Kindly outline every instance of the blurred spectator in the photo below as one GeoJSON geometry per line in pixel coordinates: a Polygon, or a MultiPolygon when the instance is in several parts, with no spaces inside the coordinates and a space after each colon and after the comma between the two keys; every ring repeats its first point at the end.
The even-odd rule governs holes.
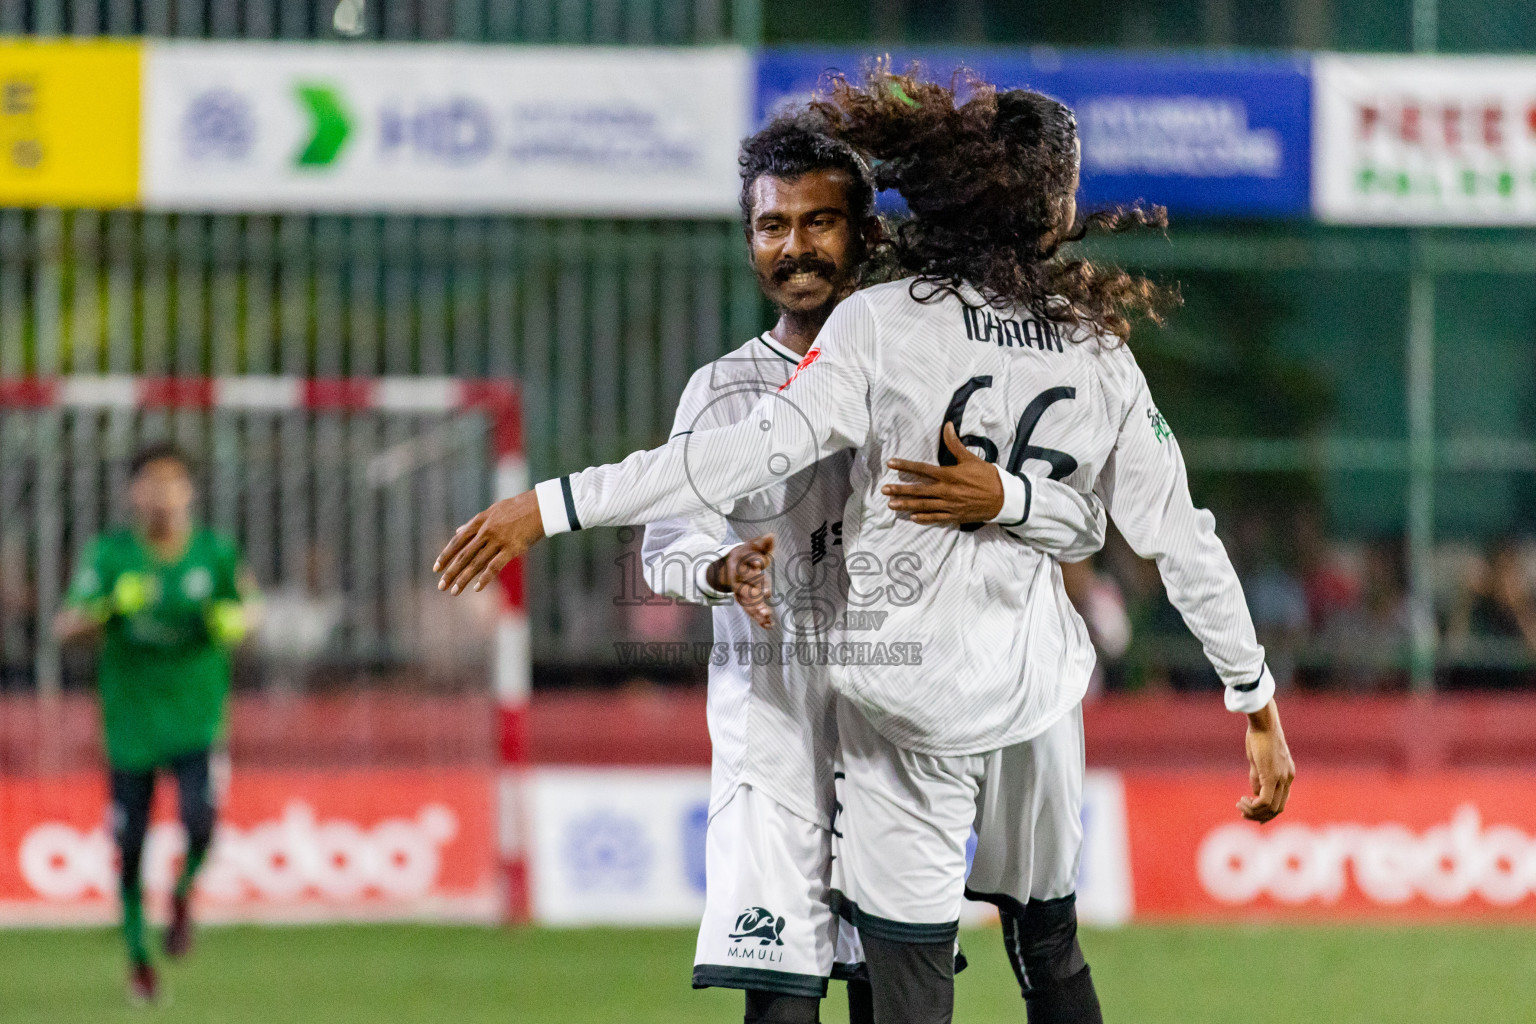
{"type": "Polygon", "coordinates": [[[1266,520],[1256,515],[1245,518],[1239,527],[1236,557],[1258,640],[1266,649],[1267,662],[1279,688],[1289,688],[1294,681],[1297,655],[1307,640],[1310,622],[1307,596],[1301,580],[1285,567],[1285,560],[1266,520]]]}
{"type": "Polygon", "coordinates": [[[1310,623],[1312,631],[1321,631],[1335,614],[1356,605],[1360,598],[1360,572],[1358,567],[1350,565],[1348,556],[1334,543],[1327,538],[1323,528],[1321,515],[1316,508],[1308,508],[1299,513],[1294,524],[1295,540],[1310,623]]]}
{"type": "Polygon", "coordinates": [[[273,690],[295,692],[305,690],[311,668],[328,648],[344,613],[344,598],[340,592],[324,587],[325,570],[332,560],[329,551],[315,543],[305,554],[303,578],[289,580],[265,592],[265,613],[255,641],[268,666],[266,685],[273,690]]]}
{"type": "Polygon", "coordinates": [[[1518,688],[1536,685],[1536,674],[1530,666],[1536,654],[1536,602],[1521,545],[1510,537],[1496,542],[1485,565],[1471,571],[1462,603],[1453,613],[1447,634],[1447,649],[1461,663],[1449,673],[1447,685],[1452,688],[1518,688]]]}
{"type": "Polygon", "coordinates": [[[1365,553],[1359,601],[1350,606],[1333,610],[1324,626],[1321,645],[1332,660],[1334,687],[1357,692],[1374,692],[1403,686],[1410,642],[1410,618],[1401,541],[1381,541],[1369,546],[1365,553]]]}
{"type": "Polygon", "coordinates": [[[1123,667],[1122,660],[1130,644],[1132,627],[1124,596],[1118,583],[1112,575],[1098,570],[1092,557],[1081,562],[1061,565],[1066,592],[1085,622],[1091,639],[1099,656],[1087,691],[1092,696],[1108,688],[1118,688],[1123,667]]]}

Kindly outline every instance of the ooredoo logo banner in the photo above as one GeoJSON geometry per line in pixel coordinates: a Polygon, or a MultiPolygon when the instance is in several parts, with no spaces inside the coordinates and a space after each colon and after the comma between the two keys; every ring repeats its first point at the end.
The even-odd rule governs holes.
{"type": "MultiPolygon", "coordinates": [[[[198,887],[207,913],[217,919],[367,918],[424,917],[491,920],[498,912],[491,810],[492,779],[489,771],[447,769],[439,771],[354,770],[335,773],[241,773],[236,776],[198,887]]],[[[105,920],[113,916],[117,884],[116,851],[108,830],[105,786],[93,775],[0,781],[0,922],[105,920]]],[[[169,894],[186,845],[166,785],[146,843],[143,878],[153,906],[169,894]]]]}
{"type": "Polygon", "coordinates": [[[1143,917],[1326,916],[1419,918],[1453,916],[1536,917],[1536,807],[1529,799],[1536,776],[1517,773],[1440,774],[1429,776],[1351,773],[1301,777],[1285,814],[1264,827],[1239,820],[1232,805],[1244,786],[1241,778],[1126,775],[1124,780],[1136,911],[1143,917]]]}

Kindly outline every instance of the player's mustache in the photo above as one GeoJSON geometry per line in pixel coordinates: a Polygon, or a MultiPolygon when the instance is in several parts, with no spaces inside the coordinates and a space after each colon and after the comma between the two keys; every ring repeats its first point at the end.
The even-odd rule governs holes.
{"type": "Polygon", "coordinates": [[[775,265],[773,276],[774,282],[782,284],[796,273],[813,273],[831,281],[837,273],[837,267],[832,261],[814,255],[795,258],[784,258],[775,265]]]}

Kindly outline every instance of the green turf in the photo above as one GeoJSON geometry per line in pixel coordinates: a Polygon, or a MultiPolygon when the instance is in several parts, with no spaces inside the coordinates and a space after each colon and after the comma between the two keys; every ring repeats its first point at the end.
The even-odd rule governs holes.
{"type": "MultiPolygon", "coordinates": [[[[721,991],[693,992],[687,984],[693,937],[688,931],[562,931],[395,926],[387,927],[218,928],[205,931],[191,961],[166,969],[172,1004],[149,1012],[125,1009],[117,935],[104,930],[0,932],[0,1024],[70,1024],[123,1021],[206,1022],[210,1024],[474,1024],[480,1022],[547,1024],[636,1024],[740,1021],[740,995],[721,991]]],[[[1119,931],[1085,933],[1084,941],[1111,1024],[1222,1024],[1536,1022],[1536,928],[1205,928],[1140,926],[1119,931]]],[[[973,966],[957,982],[957,1022],[1020,1021],[1025,1017],[996,932],[971,932],[963,938],[973,966]]],[[[829,1023],[846,1021],[838,984],[824,1014],[829,1023]]]]}

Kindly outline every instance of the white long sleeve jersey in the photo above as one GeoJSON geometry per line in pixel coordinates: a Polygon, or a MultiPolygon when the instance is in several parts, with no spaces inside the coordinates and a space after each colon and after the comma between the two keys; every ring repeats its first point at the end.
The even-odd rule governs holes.
{"type": "Polygon", "coordinates": [[[889,458],[944,462],[941,427],[952,420],[964,442],[1024,481],[1027,500],[1015,533],[1048,535],[1082,521],[1082,514],[1063,514],[1063,504],[1096,493],[1135,552],[1156,560],[1168,593],[1225,684],[1228,709],[1253,712],[1267,703],[1274,689],[1238,581],[1208,513],[1192,506],[1181,454],[1129,349],[1088,336],[1069,338],[1056,324],[984,306],[973,292],[914,299],[930,287],[909,279],[857,292],[837,308],[788,383],[733,426],[682,434],[662,447],[537,486],[546,534],[588,526],[640,523],[732,507],[735,500],[778,482],[832,452],[854,447],[850,497],[843,516],[849,610],[883,612],[882,637],[912,645],[913,656],[895,664],[842,663],[831,666],[832,681],[894,745],[936,755],[980,753],[1037,736],[1082,698],[1094,659],[1087,632],[1065,595],[1055,560],[1003,536],[999,528],[922,527],[893,512],[879,488],[900,478],[885,466],[889,458]]]}
{"type": "MultiPolygon", "coordinates": [[[[759,492],[735,501],[726,515],[712,510],[647,525],[642,553],[646,581],[653,591],[684,601],[713,603],[714,645],[709,669],[708,714],[713,759],[711,813],[727,800],[739,784],[750,783],[802,817],[830,828],[834,798],[832,768],[837,740],[830,666],[844,660],[890,661],[916,655],[907,643],[886,639],[881,615],[845,614],[847,587],[842,531],[854,453],[847,449],[833,453],[759,492]],[[713,591],[705,576],[708,566],[738,543],[772,533],[776,543],[770,570],[774,625],[767,630],[756,628],[730,595],[713,591]]],[[[732,424],[750,415],[763,395],[777,393],[794,371],[801,357],[764,334],[696,371],[681,396],[673,426],[673,437],[732,424]]],[[[1083,514],[1076,531],[1056,531],[1068,547],[1047,552],[1069,560],[1098,550],[1106,528],[1101,502],[1064,502],[1065,509],[1083,514]]]]}
{"type": "MultiPolygon", "coordinates": [[[[746,782],[806,819],[831,828],[834,797],[832,767],[837,738],[832,691],[820,646],[832,642],[843,611],[846,588],[841,533],[853,452],[840,450],[721,511],[709,510],[647,525],[642,550],[645,579],[653,591],[684,601],[713,603],[714,645],[709,669],[708,718],[712,749],[711,814],[746,782]],[[730,595],[715,592],[704,577],[708,566],[737,544],[767,534],[776,537],[771,573],[775,625],[769,630],[757,629],[730,595]]],[[[764,395],[775,393],[790,377],[801,357],[765,334],[695,371],[679,400],[672,431],[674,437],[728,425],[746,418],[764,395]]]]}

